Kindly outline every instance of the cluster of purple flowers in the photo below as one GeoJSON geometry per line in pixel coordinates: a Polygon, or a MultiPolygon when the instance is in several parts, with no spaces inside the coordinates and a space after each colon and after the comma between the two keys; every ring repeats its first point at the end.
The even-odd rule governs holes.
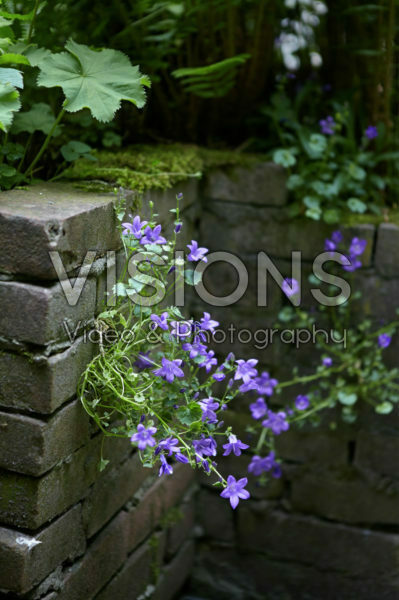
{"type": "MultiPolygon", "coordinates": [[[[349,272],[353,272],[362,266],[362,262],[358,259],[364,252],[367,245],[367,241],[353,236],[348,250],[345,254],[350,261],[350,265],[344,265],[343,269],[349,272]]],[[[331,252],[338,250],[338,246],[343,242],[343,237],[342,232],[338,230],[333,232],[330,239],[328,237],[325,241],[325,250],[331,252]]]]}
{"type": "Polygon", "coordinates": [[[333,117],[329,115],[325,119],[321,119],[319,122],[321,130],[321,133],[325,135],[333,135],[335,131],[336,123],[333,117]]]}
{"type": "Polygon", "coordinates": [[[275,459],[275,452],[271,451],[268,456],[262,457],[258,455],[254,455],[248,467],[248,471],[255,476],[259,476],[266,472],[270,472],[274,478],[280,478],[282,474],[281,468],[279,463],[275,459]]]}

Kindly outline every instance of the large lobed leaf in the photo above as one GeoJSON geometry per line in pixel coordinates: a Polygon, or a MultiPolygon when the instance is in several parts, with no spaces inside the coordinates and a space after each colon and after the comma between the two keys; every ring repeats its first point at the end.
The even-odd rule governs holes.
{"type": "Polygon", "coordinates": [[[0,83],[0,129],[7,132],[12,122],[13,118],[13,113],[19,110],[21,105],[19,97],[19,92],[9,83],[0,83]]]}
{"type": "Polygon", "coordinates": [[[39,65],[41,72],[38,78],[38,84],[47,87],[61,86],[65,95],[64,108],[69,112],[75,112],[88,107],[93,116],[100,121],[106,122],[111,121],[122,100],[130,101],[139,108],[144,106],[146,98],[144,87],[151,85],[148,77],[142,76],[137,66],[132,66],[128,58],[119,51],[109,49],[95,51],[70,39],[65,46],[66,52],[55,54],[43,59],[39,65]]]}

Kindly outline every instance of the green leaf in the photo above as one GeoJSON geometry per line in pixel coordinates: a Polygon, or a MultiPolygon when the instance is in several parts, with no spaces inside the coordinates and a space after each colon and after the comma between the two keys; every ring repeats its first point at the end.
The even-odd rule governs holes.
{"type": "Polygon", "coordinates": [[[67,144],[63,145],[60,149],[62,155],[64,159],[71,162],[80,158],[84,158],[92,160],[97,160],[91,154],[92,148],[86,144],[82,142],[75,140],[70,140],[67,144]]]}
{"type": "Polygon", "coordinates": [[[187,406],[183,406],[178,409],[176,413],[178,418],[182,424],[189,426],[193,423],[197,421],[201,420],[202,412],[200,407],[197,403],[193,402],[187,406]]]}
{"type": "MultiPolygon", "coordinates": [[[[12,130],[15,134],[22,132],[34,133],[36,131],[40,131],[47,135],[50,131],[55,121],[55,118],[49,105],[45,103],[35,103],[29,111],[22,112],[16,115],[13,123],[12,130]]],[[[58,125],[54,132],[53,137],[61,134],[61,127],[58,125]]]]}
{"type": "Polygon", "coordinates": [[[7,165],[1,164],[0,167],[0,178],[3,177],[10,177],[14,176],[17,172],[17,171],[14,167],[7,165]]]}
{"type": "Polygon", "coordinates": [[[367,205],[363,202],[357,198],[349,198],[347,202],[349,208],[352,212],[361,214],[367,211],[367,205]]]}
{"type": "Polygon", "coordinates": [[[354,163],[350,163],[348,167],[348,172],[351,178],[355,179],[357,181],[363,181],[366,177],[366,172],[365,170],[354,163]]]}
{"type": "Polygon", "coordinates": [[[142,76],[137,66],[133,67],[127,57],[119,51],[107,49],[95,52],[86,46],[70,40],[65,45],[66,52],[51,55],[40,62],[39,67],[41,71],[37,80],[38,85],[51,88],[57,86],[62,88],[66,98],[64,108],[69,112],[75,112],[87,107],[98,121],[111,122],[123,99],[133,103],[139,108],[143,107],[146,100],[144,86],[150,86],[149,77],[142,76]]]}
{"type": "Polygon", "coordinates": [[[288,149],[279,149],[273,152],[273,162],[286,168],[292,166],[296,164],[296,159],[292,151],[288,149]]]}
{"type": "Polygon", "coordinates": [[[101,457],[98,467],[100,472],[104,471],[107,466],[108,465],[110,461],[106,459],[102,458],[101,457]]]}
{"type": "Polygon", "coordinates": [[[286,187],[290,190],[293,190],[301,186],[304,182],[303,178],[299,175],[295,174],[289,176],[286,183],[286,187]]]}
{"type": "Polygon", "coordinates": [[[305,148],[311,157],[312,158],[320,158],[327,147],[327,141],[326,137],[320,134],[312,134],[309,139],[307,143],[307,148],[305,148]]]}
{"type": "Polygon", "coordinates": [[[124,283],[118,282],[113,287],[113,293],[117,295],[118,296],[123,297],[127,295],[126,290],[126,286],[124,283]]]}
{"type": "Polygon", "coordinates": [[[19,64],[30,65],[30,63],[26,56],[22,55],[23,54],[11,53],[5,53],[2,55],[0,55],[0,64],[19,64]]]}
{"type": "Polygon", "coordinates": [[[354,393],[348,393],[341,391],[338,394],[338,399],[340,403],[346,406],[352,406],[356,403],[357,399],[357,395],[354,393]]]}
{"type": "Polygon", "coordinates": [[[324,211],[323,212],[323,219],[326,223],[330,224],[334,224],[339,222],[340,220],[340,211],[337,209],[328,209],[324,211]]]}
{"type": "Polygon", "coordinates": [[[387,401],[380,404],[375,407],[375,411],[379,414],[388,414],[392,412],[393,408],[393,406],[391,402],[390,402],[387,401]]]}
{"type": "Polygon", "coordinates": [[[202,274],[193,270],[185,270],[184,273],[184,279],[187,284],[194,286],[198,284],[201,280],[202,278],[202,274]]]}
{"type": "Polygon", "coordinates": [[[0,83],[7,84],[7,83],[17,88],[23,88],[23,78],[22,74],[19,70],[11,68],[0,68],[0,83]]]}
{"type": "Polygon", "coordinates": [[[13,113],[19,111],[21,104],[19,97],[19,93],[12,85],[0,83],[0,128],[4,131],[8,131],[13,119],[13,113]]]}

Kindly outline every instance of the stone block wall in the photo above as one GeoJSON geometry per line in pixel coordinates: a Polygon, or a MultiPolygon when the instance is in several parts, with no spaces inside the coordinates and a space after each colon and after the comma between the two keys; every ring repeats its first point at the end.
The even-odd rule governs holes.
{"type": "MultiPolygon", "coordinates": [[[[399,416],[397,407],[389,416],[376,415],[372,410],[363,409],[357,424],[339,426],[332,432],[328,423],[338,417],[326,415],[323,426],[315,430],[308,428],[281,434],[277,439],[279,452],[284,461],[282,479],[272,481],[265,487],[258,487],[254,478],[249,477],[250,500],[241,503],[233,514],[228,505],[222,505],[208,478],[202,478],[202,490],[199,496],[198,513],[202,528],[191,585],[198,597],[225,600],[393,600],[399,597],[399,416]]],[[[286,277],[291,277],[291,251],[302,252],[303,305],[315,304],[306,286],[313,260],[324,248],[324,241],[333,228],[308,220],[288,221],[285,212],[286,196],[281,176],[273,165],[265,164],[242,176],[240,169],[210,172],[202,188],[201,243],[212,251],[228,251],[240,257],[249,270],[248,291],[238,303],[228,307],[214,307],[196,298],[197,311],[208,310],[227,329],[233,322],[238,329],[254,330],[273,328],[279,310],[288,302],[270,278],[268,307],[256,307],[256,256],[259,251],[266,252],[286,277]]],[[[364,298],[358,312],[379,322],[394,319],[399,303],[399,228],[389,223],[378,225],[366,224],[344,228],[345,240],[355,236],[367,239],[368,247],[354,285],[363,291],[364,298]]],[[[253,344],[242,342],[236,337],[217,346],[221,355],[233,351],[238,358],[258,358],[260,367],[278,378],[287,377],[295,364],[304,371],[312,364],[320,364],[320,355],[311,343],[298,348],[276,342],[261,350],[253,344]]],[[[214,264],[204,274],[205,285],[216,296],[230,294],[238,283],[234,270],[223,263],[214,264]]],[[[247,402],[236,401],[232,413],[226,413],[226,419],[248,444],[252,441],[244,429],[251,420],[247,402]]],[[[248,457],[220,460],[219,467],[224,475],[247,476],[248,457]]],[[[399,346],[397,339],[385,353],[390,366],[398,366],[399,346]]]]}
{"type": "MultiPolygon", "coordinates": [[[[84,368],[98,350],[85,335],[103,304],[106,282],[105,253],[121,249],[113,209],[114,196],[82,193],[68,185],[47,184],[24,191],[3,192],[0,197],[0,578],[0,599],[87,600],[154,598],[164,600],[174,597],[190,573],[194,554],[193,535],[196,487],[192,471],[184,465],[177,465],[173,478],[158,479],[156,473],[142,467],[138,457],[128,440],[106,439],[104,453],[110,462],[103,472],[99,471],[101,437],[76,398],[77,383],[84,368]],[[95,259],[75,306],[68,304],[50,258],[49,251],[58,251],[65,271],[75,285],[88,273],[80,270],[88,250],[95,253],[95,259]],[[73,341],[67,331],[77,334],[73,341]]],[[[166,194],[146,194],[140,212],[148,213],[148,201],[153,200],[165,228],[170,228],[176,191],[166,194]]],[[[188,183],[177,191],[187,191],[183,212],[195,215],[196,184],[188,183]]],[[[129,212],[137,212],[138,199],[133,194],[128,197],[129,212]]],[[[186,231],[190,236],[190,221],[188,217],[186,231]]]]}
{"type": "MultiPolygon", "coordinates": [[[[110,463],[101,474],[98,470],[101,438],[76,399],[76,387],[82,370],[97,350],[84,336],[103,304],[106,287],[106,251],[119,249],[110,195],[83,194],[67,185],[46,185],[0,195],[0,582],[0,599],[62,600],[174,598],[190,575],[189,594],[202,600],[381,600],[396,600],[399,593],[399,414],[380,417],[365,409],[357,424],[330,431],[327,420],[320,430],[291,431],[279,437],[279,451],[284,460],[284,476],[263,488],[250,481],[251,498],[233,512],[204,475],[197,476],[180,464],[172,478],[157,479],[156,474],[142,468],[129,442],[107,439],[104,452],[110,463]],[[88,250],[97,254],[78,302],[73,307],[67,304],[48,252],[59,251],[67,276],[85,277],[84,260],[88,250]],[[77,335],[70,340],[64,323],[77,335]]],[[[193,238],[212,251],[232,251],[249,269],[248,291],[232,306],[209,307],[199,296],[188,296],[193,311],[207,310],[224,325],[252,331],[271,327],[285,301],[276,284],[270,281],[267,306],[256,307],[256,260],[259,250],[267,253],[286,277],[291,275],[291,250],[302,250],[303,283],[332,228],[308,221],[288,221],[285,215],[286,195],[283,172],[273,165],[261,164],[251,169],[237,167],[211,171],[199,182],[192,180],[172,191],[147,193],[140,208],[134,195],[129,197],[129,212],[148,215],[148,201],[152,199],[164,228],[172,229],[169,209],[174,207],[176,192],[184,192],[182,247],[193,238]]],[[[344,235],[366,237],[369,243],[365,262],[357,281],[366,296],[361,311],[378,319],[392,318],[398,305],[399,277],[399,227],[389,224],[352,227],[344,235]]],[[[282,379],[295,364],[304,369],[317,357],[309,344],[299,350],[280,343],[261,348],[236,338],[215,348],[222,355],[232,350],[240,358],[257,357],[260,365],[282,379]]],[[[223,263],[215,263],[204,273],[205,286],[216,296],[226,295],[236,287],[235,270],[223,263]]],[[[228,419],[244,440],[249,417],[248,402],[237,401],[228,419]]],[[[248,456],[220,461],[222,473],[247,476],[248,456]]],[[[397,364],[399,345],[395,344],[386,351],[391,365],[397,364]]],[[[313,301],[307,288],[303,300],[309,307],[313,301]]]]}

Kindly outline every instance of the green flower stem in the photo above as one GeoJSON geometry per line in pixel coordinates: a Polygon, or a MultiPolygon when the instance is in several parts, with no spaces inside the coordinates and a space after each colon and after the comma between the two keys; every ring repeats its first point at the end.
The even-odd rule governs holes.
{"type": "Polygon", "coordinates": [[[26,178],[31,175],[35,166],[42,156],[46,149],[58,125],[63,117],[65,113],[65,108],[62,108],[57,117],[41,148],[36,156],[24,174],[26,178]]]}

